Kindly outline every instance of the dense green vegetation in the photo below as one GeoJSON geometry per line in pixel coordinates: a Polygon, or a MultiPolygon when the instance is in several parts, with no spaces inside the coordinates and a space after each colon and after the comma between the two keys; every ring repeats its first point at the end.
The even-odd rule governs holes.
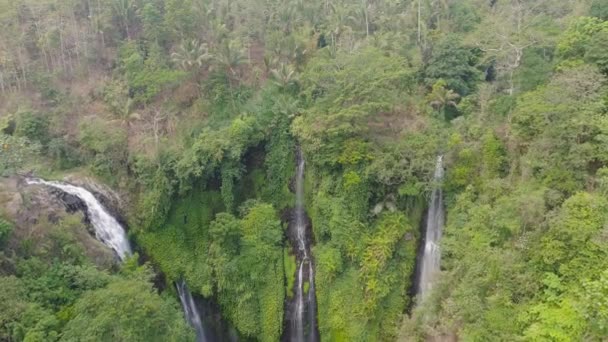
{"type": "MultiPolygon", "coordinates": [[[[293,296],[294,256],[286,237],[287,219],[294,202],[292,193],[296,145],[301,146],[306,160],[306,211],[312,222],[319,330],[322,341],[381,341],[456,338],[467,341],[505,340],[548,341],[601,340],[608,336],[607,280],[608,110],[608,2],[604,0],[561,1],[557,0],[256,1],[243,0],[0,0],[0,174],[8,177],[28,170],[53,179],[68,174],[87,175],[112,186],[124,197],[130,235],[164,276],[166,285],[183,278],[194,293],[212,299],[241,336],[262,341],[279,341],[284,331],[285,301],[293,296]],[[429,299],[407,312],[416,302],[409,294],[425,207],[433,182],[436,155],[445,155],[446,177],[444,184],[447,218],[442,244],[442,274],[429,299]]],[[[134,258],[122,267],[93,263],[75,241],[78,218],[37,223],[53,237],[48,243],[18,233],[25,224],[3,209],[0,221],[0,339],[37,341],[62,340],[192,340],[171,290],[159,294],[151,287],[149,266],[136,267],[134,258]]]]}
{"type": "Polygon", "coordinates": [[[0,241],[3,251],[0,255],[0,339],[4,341],[76,341],[99,340],[142,341],[190,341],[194,335],[188,328],[177,303],[173,298],[159,295],[152,287],[151,280],[154,273],[146,266],[137,266],[137,255],[130,259],[117,271],[112,264],[96,265],[89,260],[99,260],[100,255],[94,256],[93,251],[85,252],[85,248],[90,248],[77,239],[77,230],[84,230],[81,223],[82,216],[67,215],[55,222],[40,222],[31,228],[31,235],[44,234],[39,241],[34,237],[22,238],[18,245],[16,240],[7,241],[6,237],[12,227],[6,220],[0,221],[0,241]]]}

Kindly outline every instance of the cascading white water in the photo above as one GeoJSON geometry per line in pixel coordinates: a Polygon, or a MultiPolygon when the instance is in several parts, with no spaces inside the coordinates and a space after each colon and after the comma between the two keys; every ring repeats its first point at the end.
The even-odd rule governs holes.
{"type": "MultiPolygon", "coordinates": [[[[433,191],[430,199],[425,232],[425,243],[422,258],[420,264],[420,268],[418,288],[418,294],[422,299],[427,295],[432,288],[436,276],[440,270],[440,262],[441,252],[439,246],[439,242],[441,238],[444,221],[443,194],[440,186],[436,186],[433,191]]],[[[439,156],[437,159],[434,177],[435,182],[440,183],[443,179],[444,174],[443,163],[443,156],[439,156]]]]}
{"type": "Polygon", "coordinates": [[[292,319],[294,326],[294,332],[291,337],[291,341],[302,342],[306,340],[311,341],[316,341],[316,299],[314,283],[314,270],[309,252],[310,247],[306,237],[306,223],[304,201],[304,181],[305,161],[299,148],[297,154],[296,181],[296,194],[295,221],[296,237],[299,254],[299,264],[296,282],[296,301],[292,319]],[[307,281],[309,285],[307,298],[304,295],[304,285],[307,281]],[[308,312],[308,319],[304,316],[305,312],[308,312]],[[307,320],[309,329],[305,331],[307,320]]]}
{"type": "Polygon", "coordinates": [[[304,282],[304,264],[308,257],[306,247],[304,209],[303,198],[304,194],[303,187],[304,170],[305,162],[299,150],[298,151],[298,164],[296,168],[296,206],[295,210],[296,226],[296,236],[299,250],[303,257],[298,268],[297,283],[297,287],[295,315],[295,330],[296,334],[295,339],[297,341],[304,341],[304,319],[303,314],[305,309],[304,306],[303,286],[304,282]]]}
{"type": "MultiPolygon", "coordinates": [[[[64,192],[77,197],[85,203],[89,219],[94,229],[96,238],[110,248],[115,251],[121,261],[133,253],[132,252],[125,230],[115,218],[108,213],[101,203],[97,200],[93,194],[86,189],[69,184],[53,181],[47,181],[39,179],[26,179],[27,184],[34,185],[44,185],[59,189],[64,192]]],[[[176,283],[177,290],[185,313],[186,318],[196,332],[198,342],[206,342],[203,326],[191,294],[183,281],[176,283]]]]}
{"type": "Polygon", "coordinates": [[[303,272],[304,260],[302,260],[299,266],[298,272],[297,283],[297,299],[296,297],[295,324],[296,328],[295,333],[295,341],[304,341],[304,319],[303,315],[304,311],[303,286],[304,279],[303,278],[303,272]]]}
{"type": "Polygon", "coordinates": [[[308,302],[308,306],[309,319],[308,319],[310,326],[309,330],[310,332],[309,337],[309,341],[313,342],[317,340],[316,311],[316,297],[314,277],[314,269],[312,263],[313,262],[309,262],[309,281],[308,302]]]}
{"type": "Polygon", "coordinates": [[[35,184],[44,185],[56,188],[66,193],[77,197],[85,203],[90,221],[94,229],[96,238],[116,252],[121,261],[132,253],[128,239],[124,229],[114,217],[110,215],[107,211],[95,197],[91,192],[83,188],[64,183],[52,181],[47,181],[39,179],[27,179],[26,182],[33,185],[35,184]]]}
{"type": "Polygon", "coordinates": [[[185,313],[186,318],[191,326],[195,329],[197,341],[200,342],[205,342],[207,341],[201,319],[192,296],[184,281],[180,281],[176,282],[176,286],[180,299],[183,308],[185,313]]]}

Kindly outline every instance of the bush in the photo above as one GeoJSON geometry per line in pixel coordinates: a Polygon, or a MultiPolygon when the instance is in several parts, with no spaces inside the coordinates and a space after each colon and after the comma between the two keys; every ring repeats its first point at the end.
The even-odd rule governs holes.
{"type": "Polygon", "coordinates": [[[0,218],[0,246],[2,246],[8,239],[13,229],[13,225],[9,222],[2,218],[0,218]]]}
{"type": "Polygon", "coordinates": [[[26,137],[19,137],[0,134],[0,175],[6,175],[15,172],[25,165],[29,161],[38,154],[40,148],[38,144],[30,142],[26,137]]]}
{"type": "Polygon", "coordinates": [[[590,15],[605,21],[606,20],[608,20],[608,1],[604,0],[596,0],[595,2],[594,0],[590,10],[590,15]]]}
{"type": "Polygon", "coordinates": [[[50,141],[49,126],[50,124],[47,116],[27,111],[18,114],[17,118],[16,135],[28,138],[31,141],[38,142],[42,145],[46,145],[50,141]]]}
{"type": "Polygon", "coordinates": [[[76,148],[72,146],[65,140],[61,138],[56,138],[51,140],[48,144],[48,154],[52,157],[55,162],[55,166],[60,169],[67,169],[78,166],[80,163],[80,152],[76,148]]]}

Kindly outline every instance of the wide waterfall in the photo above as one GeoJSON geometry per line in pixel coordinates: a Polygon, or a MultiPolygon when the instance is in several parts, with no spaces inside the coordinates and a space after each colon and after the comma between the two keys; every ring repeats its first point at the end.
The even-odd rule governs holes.
{"type": "Polygon", "coordinates": [[[121,261],[132,253],[128,239],[124,229],[114,217],[110,215],[93,194],[86,189],[69,184],[52,181],[47,181],[39,179],[26,179],[27,184],[35,184],[44,185],[56,188],[66,193],[77,197],[85,203],[87,210],[88,217],[94,229],[96,238],[116,252],[121,261]]]}
{"type": "MultiPolygon", "coordinates": [[[[77,197],[84,202],[86,206],[88,217],[94,229],[96,238],[110,248],[115,251],[121,262],[128,256],[132,254],[132,252],[125,230],[115,218],[111,215],[108,212],[93,194],[86,189],[65,183],[53,181],[47,181],[39,179],[26,179],[27,184],[36,185],[44,185],[56,188],[66,193],[77,197]]],[[[177,290],[185,313],[186,318],[193,328],[195,329],[198,342],[206,342],[204,331],[200,317],[191,294],[183,281],[176,283],[177,290]]]]}
{"type": "Polygon", "coordinates": [[[316,312],[316,297],[314,283],[314,270],[313,263],[310,252],[310,248],[307,227],[307,222],[304,203],[304,181],[305,161],[299,147],[297,153],[296,182],[296,190],[295,223],[295,237],[297,248],[297,260],[298,266],[295,287],[296,293],[295,304],[293,308],[291,320],[292,324],[290,337],[291,341],[301,342],[306,341],[317,341],[316,312]],[[308,292],[306,295],[305,284],[308,284],[308,292]]]}
{"type": "Polygon", "coordinates": [[[424,248],[420,264],[419,281],[417,291],[420,298],[424,298],[432,288],[436,276],[440,270],[440,261],[441,253],[439,245],[444,224],[444,220],[443,193],[440,184],[442,182],[444,174],[443,163],[443,156],[439,156],[437,159],[434,178],[436,184],[430,199],[425,230],[424,248]]]}

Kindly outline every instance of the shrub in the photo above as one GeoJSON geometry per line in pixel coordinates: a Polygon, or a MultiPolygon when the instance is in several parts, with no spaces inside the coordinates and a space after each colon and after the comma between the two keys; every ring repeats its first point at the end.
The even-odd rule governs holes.
{"type": "Polygon", "coordinates": [[[8,239],[13,229],[13,225],[9,222],[6,220],[2,218],[0,218],[0,246],[2,246],[8,239]]]}

